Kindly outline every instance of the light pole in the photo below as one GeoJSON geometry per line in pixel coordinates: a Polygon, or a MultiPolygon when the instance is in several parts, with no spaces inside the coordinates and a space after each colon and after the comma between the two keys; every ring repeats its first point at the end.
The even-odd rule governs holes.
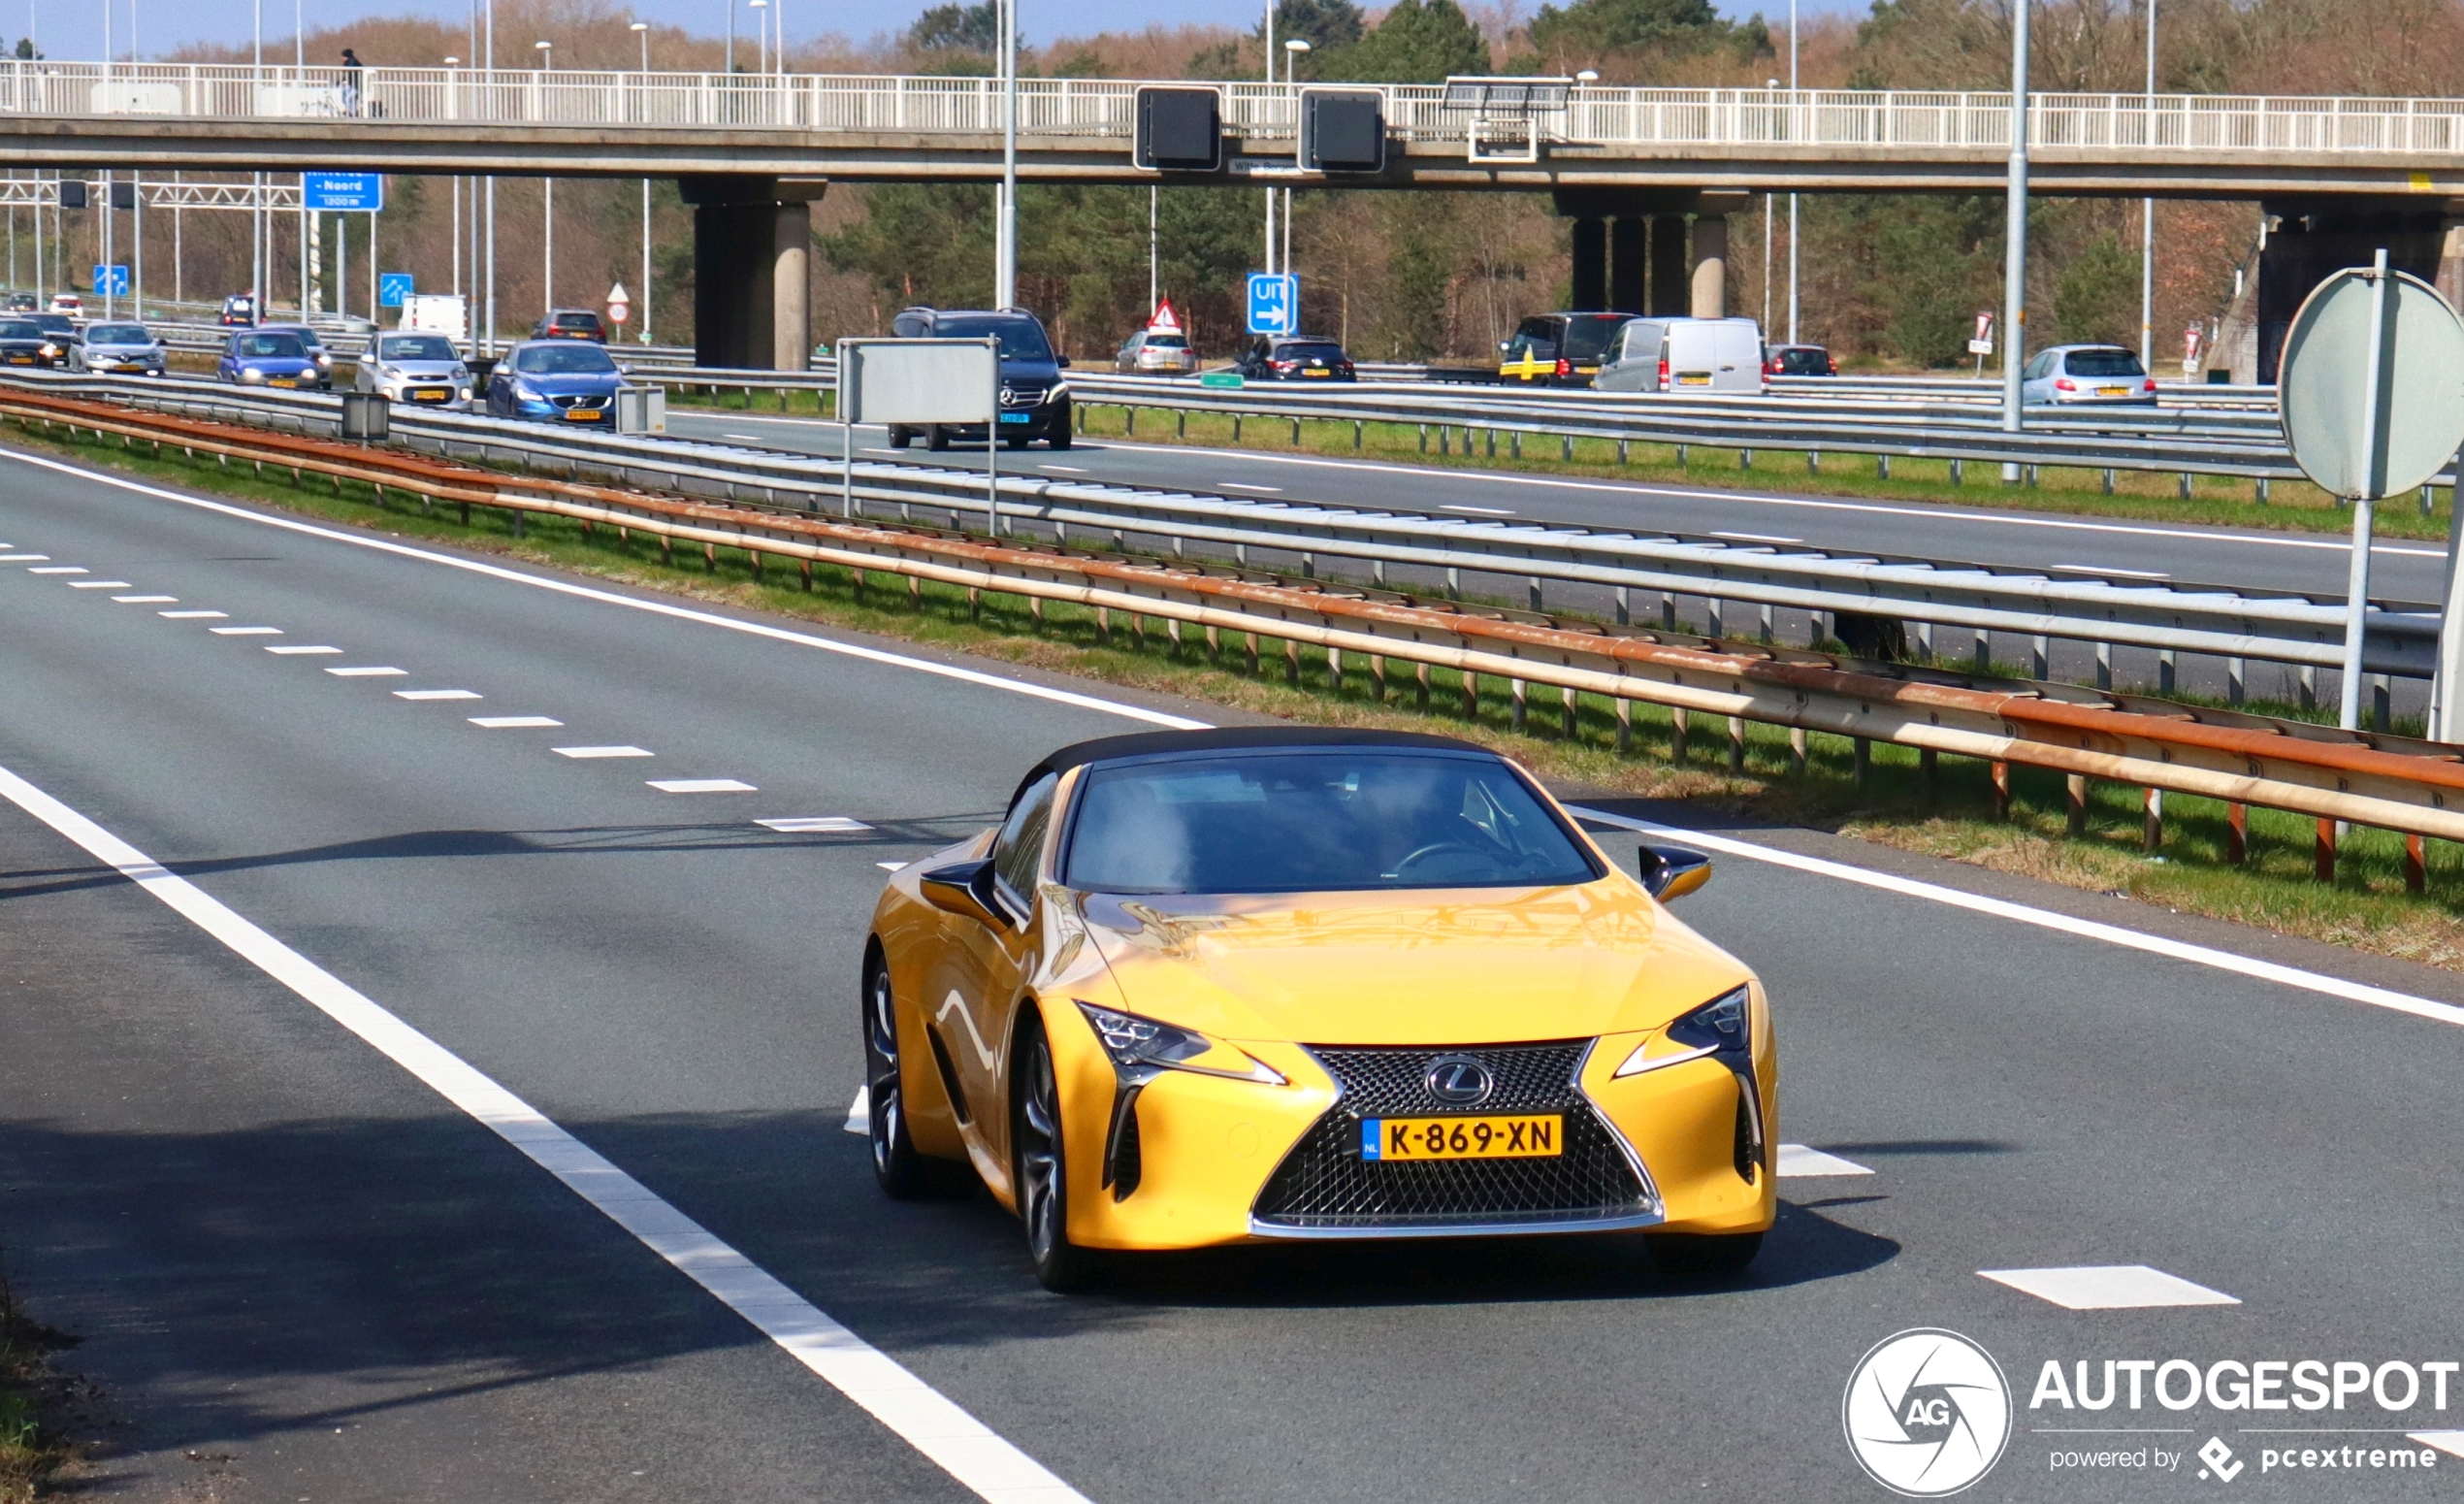
{"type": "MultiPolygon", "coordinates": [[[[1790,196],[1790,243],[1788,264],[1788,340],[1791,344],[1799,343],[1800,283],[1799,224],[1799,195],[1793,190],[1790,196]]],[[[1790,0],[1789,39],[1790,43],[1789,79],[1791,128],[1789,134],[1793,141],[1796,135],[1795,125],[1805,116],[1799,97],[1799,9],[1798,0],[1790,0]]]]}
{"type": "MultiPolygon", "coordinates": [[[[456,176],[447,179],[451,200],[451,234],[449,254],[450,283],[455,296],[464,295],[464,254],[462,211],[465,194],[463,178],[456,176]]],[[[461,66],[460,56],[446,55],[442,61],[449,71],[461,66]]],[[[459,90],[455,82],[448,82],[449,95],[458,103],[459,90]]]]}
{"type": "MultiPolygon", "coordinates": [[[[492,175],[484,180],[484,257],[485,352],[492,355],[496,352],[498,325],[496,245],[496,179],[492,175]]],[[[494,87],[494,0],[485,0],[482,64],[486,97],[493,103],[494,87]]]]}
{"type": "MultiPolygon", "coordinates": [[[[1264,271],[1269,274],[1277,273],[1277,192],[1270,182],[1265,191],[1264,254],[1264,271]]],[[[1274,82],[1275,39],[1274,34],[1274,0],[1265,0],[1263,27],[1264,82],[1271,93],[1274,82]]]]}
{"type": "Polygon", "coordinates": [[[1006,310],[1017,305],[1017,127],[1018,123],[1017,33],[1016,0],[996,0],[1000,21],[999,61],[1002,86],[1003,174],[997,210],[995,307],[1006,310]]]}
{"type": "MultiPolygon", "coordinates": [[[[1296,120],[1298,114],[1296,84],[1296,65],[1301,56],[1312,50],[1312,45],[1304,38],[1290,38],[1283,45],[1286,59],[1285,80],[1287,89],[1293,92],[1296,120]]],[[[1291,240],[1293,213],[1290,187],[1282,188],[1281,243],[1279,264],[1281,270],[1289,272],[1291,263],[1291,240]]]]}
{"type": "MultiPolygon", "coordinates": [[[[1765,206],[1765,241],[1763,262],[1763,277],[1762,324],[1767,339],[1771,326],[1773,275],[1774,226],[1774,195],[1767,190],[1765,206]]],[[[1780,80],[1773,78],[1767,81],[1767,91],[1777,91],[1780,80]]]]}
{"type": "MultiPolygon", "coordinates": [[[[2013,39],[2009,165],[2006,194],[2006,250],[2003,346],[2003,431],[2017,434],[2023,427],[2022,371],[2026,348],[2024,342],[2028,101],[2028,12],[2026,0],[2016,0],[2013,6],[2013,39]]],[[[2006,462],[2001,471],[2005,484],[2020,479],[2020,466],[2006,462]]]]}
{"type": "Polygon", "coordinates": [[[725,64],[725,71],[731,78],[735,71],[734,55],[735,48],[735,17],[736,0],[727,0],[727,21],[725,64]]]}
{"type": "MultiPolygon", "coordinates": [[[[543,312],[554,308],[553,287],[554,256],[553,222],[553,176],[543,178],[543,312]]],[[[543,73],[552,73],[552,43],[542,40],[534,45],[540,55],[543,73]]]]}
{"type": "MultiPolygon", "coordinates": [[[[2143,199],[2142,304],[2140,351],[2142,368],[2153,376],[2153,316],[2155,230],[2153,195],[2143,199]]],[[[2148,137],[2147,146],[2153,148],[2156,130],[2155,98],[2156,83],[2156,0],[2146,0],[2146,85],[2147,103],[2143,112],[2148,137]]]]}
{"type": "Polygon", "coordinates": [[[748,8],[753,11],[757,28],[757,66],[754,73],[758,76],[766,75],[769,71],[769,36],[767,12],[768,0],[747,0],[748,8]]]}
{"type": "MultiPolygon", "coordinates": [[[[647,345],[651,341],[653,292],[651,278],[652,264],[651,238],[652,233],[651,181],[646,176],[641,181],[641,321],[637,340],[647,345]]],[[[643,114],[647,120],[647,76],[649,65],[648,38],[650,27],[648,22],[635,21],[630,27],[640,38],[643,114]]]]}

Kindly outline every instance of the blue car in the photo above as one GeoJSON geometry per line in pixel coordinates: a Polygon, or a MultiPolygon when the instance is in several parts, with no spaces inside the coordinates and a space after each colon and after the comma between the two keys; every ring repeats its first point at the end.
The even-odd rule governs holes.
{"type": "Polygon", "coordinates": [[[615,424],[615,393],[626,381],[604,347],[566,338],[519,343],[493,370],[486,392],[486,411],[492,415],[572,423],[615,424]]]}
{"type": "Polygon", "coordinates": [[[320,389],[328,384],[328,376],[306,343],[297,335],[283,331],[259,329],[231,335],[217,364],[217,378],[225,383],[288,388],[320,389]]]}

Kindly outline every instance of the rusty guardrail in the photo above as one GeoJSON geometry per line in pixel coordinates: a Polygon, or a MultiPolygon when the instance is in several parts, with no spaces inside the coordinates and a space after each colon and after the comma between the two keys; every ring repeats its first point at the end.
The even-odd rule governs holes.
{"type": "Polygon", "coordinates": [[[1362,657],[1381,702],[1389,692],[1389,662],[1410,663],[1424,703],[1432,667],[1457,671],[1468,707],[1483,674],[1508,680],[1520,726],[1532,684],[1557,688],[1569,731],[1582,692],[1611,700],[1624,748],[1637,701],[1672,711],[1674,750],[1682,761],[1693,715],[1725,718],[1729,766],[1743,767],[1745,722],[1787,727],[1800,768],[1809,732],[1850,737],[1861,773],[1874,740],[1989,762],[1999,802],[2007,802],[2012,765],[2057,770],[2068,776],[2073,825],[2084,819],[2086,779],[2104,779],[2146,789],[2149,843],[2160,840],[2162,791],[2225,801],[2236,861],[2247,806],[2277,808],[2317,818],[2318,874],[2333,876],[2338,821],[2392,830],[2408,836],[2408,884],[2423,884],[2422,837],[2464,841],[2464,748],[2031,681],[2004,680],[1558,618],[1532,620],[1409,596],[1176,561],[1151,561],[747,505],[687,500],[572,480],[512,475],[404,452],[0,388],[0,416],[234,460],[374,486],[458,506],[502,508],[520,521],[536,512],[655,536],[671,561],[676,543],[699,544],[711,568],[721,547],[797,561],[808,585],[815,563],[925,582],[1024,598],[1039,620],[1047,601],[1093,608],[1102,632],[1123,611],[1142,638],[1151,616],[1178,642],[1185,626],[1202,629],[1211,654],[1223,651],[1222,633],[1243,634],[1253,666],[1264,642],[1283,642],[1287,676],[1299,679],[1301,643],[1324,649],[1330,677],[1343,679],[1345,653],[1362,657]]]}

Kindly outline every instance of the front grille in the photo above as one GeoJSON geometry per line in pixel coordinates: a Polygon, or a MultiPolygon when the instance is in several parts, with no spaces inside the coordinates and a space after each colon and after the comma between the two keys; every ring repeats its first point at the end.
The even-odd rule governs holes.
{"type": "Polygon", "coordinates": [[[1342,1088],[1336,1103],[1301,1139],[1270,1177],[1252,1211],[1262,1225],[1310,1230],[1443,1227],[1452,1225],[1603,1222],[1651,1211],[1649,1196],[1611,1131],[1573,1086],[1588,1040],[1460,1048],[1310,1048],[1342,1088]],[[1562,1112],[1565,1152],[1553,1158],[1410,1162],[1362,1161],[1359,1123],[1379,1116],[1562,1112]],[[1425,1079],[1433,1060],[1466,1054],[1485,1063],[1497,1084],[1493,1095],[1474,1108],[1449,1107],[1430,1095],[1425,1079]]]}
{"type": "Polygon", "coordinates": [[[602,406],[609,399],[598,394],[555,395],[548,400],[559,409],[594,410],[602,406]]]}
{"type": "Polygon", "coordinates": [[[1041,405],[1048,395],[1048,388],[1038,385],[1003,385],[1000,395],[1000,405],[1006,408],[1035,407],[1041,405]]]}

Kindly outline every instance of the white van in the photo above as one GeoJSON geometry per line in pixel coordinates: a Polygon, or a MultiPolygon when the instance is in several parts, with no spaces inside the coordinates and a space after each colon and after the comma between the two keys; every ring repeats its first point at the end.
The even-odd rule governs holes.
{"type": "Polygon", "coordinates": [[[467,343],[469,338],[468,304],[460,294],[413,294],[405,298],[398,326],[402,330],[439,334],[459,344],[467,343]]]}
{"type": "Polygon", "coordinates": [[[1593,383],[1595,390],[1621,392],[1696,392],[1760,395],[1764,390],[1764,343],[1758,323],[1748,316],[1708,319],[1673,316],[1636,318],[1625,323],[1618,332],[1610,359],[1604,364],[1593,383]]]}

